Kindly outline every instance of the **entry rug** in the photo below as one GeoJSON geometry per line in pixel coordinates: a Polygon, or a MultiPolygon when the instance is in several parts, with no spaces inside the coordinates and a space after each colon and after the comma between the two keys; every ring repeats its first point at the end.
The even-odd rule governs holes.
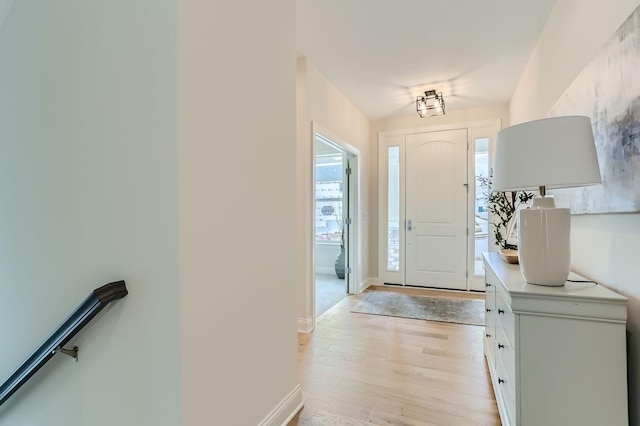
{"type": "Polygon", "coordinates": [[[480,300],[414,296],[400,293],[379,291],[370,291],[365,293],[363,297],[350,312],[408,318],[483,326],[485,309],[484,300],[480,300]]]}

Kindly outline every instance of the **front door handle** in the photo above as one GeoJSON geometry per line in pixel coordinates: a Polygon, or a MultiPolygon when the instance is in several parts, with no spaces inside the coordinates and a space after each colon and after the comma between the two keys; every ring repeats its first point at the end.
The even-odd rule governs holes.
{"type": "Polygon", "coordinates": [[[411,220],[407,220],[407,230],[410,231],[412,230],[412,222],[411,220]]]}

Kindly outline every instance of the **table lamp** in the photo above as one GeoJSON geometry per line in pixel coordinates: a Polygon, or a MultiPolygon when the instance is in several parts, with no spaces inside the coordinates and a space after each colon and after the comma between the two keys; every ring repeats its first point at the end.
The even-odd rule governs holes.
{"type": "Polygon", "coordinates": [[[498,132],[497,137],[492,192],[502,192],[539,190],[539,195],[534,197],[532,206],[527,209],[520,209],[517,213],[519,265],[524,278],[528,283],[547,286],[564,286],[570,270],[570,213],[568,208],[556,208],[553,197],[546,194],[546,189],[554,189],[584,186],[602,183],[601,179],[590,118],[581,116],[562,116],[527,122],[506,128],[498,132]]]}

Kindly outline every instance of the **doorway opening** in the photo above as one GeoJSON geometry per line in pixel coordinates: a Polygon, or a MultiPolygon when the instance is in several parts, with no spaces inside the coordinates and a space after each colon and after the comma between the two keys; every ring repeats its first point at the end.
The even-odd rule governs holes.
{"type": "Polygon", "coordinates": [[[456,290],[481,291],[485,289],[482,253],[493,249],[490,242],[491,220],[478,179],[488,176],[495,137],[500,126],[500,120],[481,121],[419,129],[403,129],[380,132],[378,149],[379,167],[379,279],[383,284],[456,290]]]}
{"type": "Polygon", "coordinates": [[[466,128],[438,131],[413,133],[385,139],[381,153],[386,164],[380,170],[387,175],[381,178],[385,206],[386,228],[383,234],[386,238],[383,244],[386,257],[381,278],[385,284],[463,290],[467,290],[467,231],[468,227],[467,208],[467,175],[468,133],[466,128]]]}
{"type": "Polygon", "coordinates": [[[350,293],[351,282],[354,276],[354,251],[355,233],[354,224],[355,214],[354,167],[356,163],[354,155],[341,146],[317,132],[314,138],[314,228],[314,305],[316,318],[323,316],[329,309],[342,300],[350,293]]]}

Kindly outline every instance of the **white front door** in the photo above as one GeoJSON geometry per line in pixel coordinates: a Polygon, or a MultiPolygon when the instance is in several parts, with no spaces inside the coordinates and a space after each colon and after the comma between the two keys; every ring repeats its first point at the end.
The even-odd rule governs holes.
{"type": "Polygon", "coordinates": [[[406,166],[405,249],[406,256],[405,285],[466,290],[466,285],[467,266],[467,129],[459,129],[437,132],[432,132],[406,135],[406,166]]]}

